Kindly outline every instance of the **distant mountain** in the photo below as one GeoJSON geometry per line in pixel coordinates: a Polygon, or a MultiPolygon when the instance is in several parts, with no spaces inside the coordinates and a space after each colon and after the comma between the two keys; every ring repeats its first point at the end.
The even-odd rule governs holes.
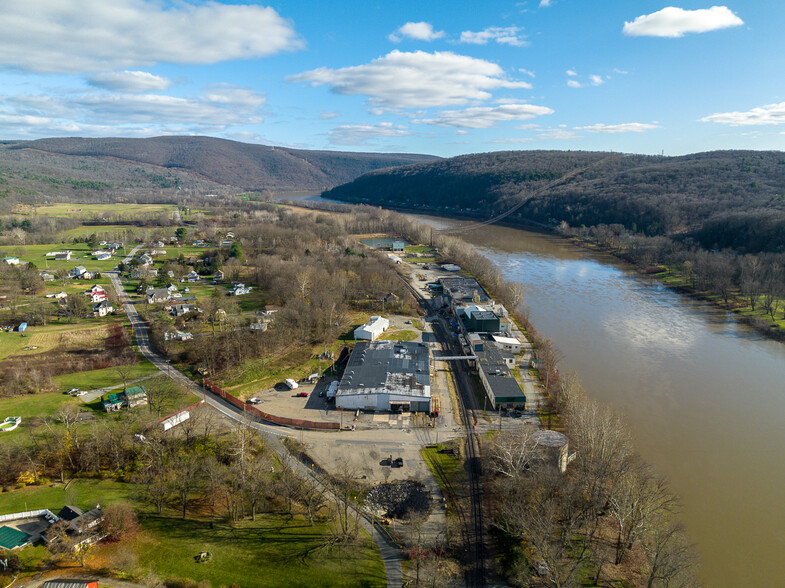
{"type": "Polygon", "coordinates": [[[28,141],[0,141],[0,191],[9,191],[9,183],[13,178],[21,191],[53,190],[60,186],[70,189],[128,190],[136,189],[164,189],[176,186],[203,189],[226,187],[243,190],[270,191],[322,190],[350,181],[371,170],[434,160],[434,155],[363,153],[301,150],[244,143],[209,137],[167,137],[142,139],[114,138],[53,138],[28,141]]]}
{"type": "Polygon", "coordinates": [[[661,235],[683,240],[689,236],[708,249],[732,248],[742,252],[785,251],[785,153],[768,151],[716,151],[677,157],[646,156],[596,152],[518,151],[468,155],[369,173],[324,193],[331,199],[470,216],[476,220],[495,219],[515,224],[537,223],[555,226],[563,221],[574,227],[619,224],[630,230],[652,236],[661,235]]]}

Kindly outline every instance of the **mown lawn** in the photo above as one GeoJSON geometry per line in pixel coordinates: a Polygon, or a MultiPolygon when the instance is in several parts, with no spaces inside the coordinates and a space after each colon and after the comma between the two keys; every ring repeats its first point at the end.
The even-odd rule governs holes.
{"type": "Polygon", "coordinates": [[[31,486],[0,493],[0,514],[8,514],[27,510],[48,509],[56,513],[60,508],[66,504],[74,505],[86,510],[93,508],[98,504],[105,506],[118,501],[130,501],[139,493],[139,486],[135,484],[119,482],[111,479],[95,479],[77,478],[66,489],[64,484],[55,483],[42,486],[31,486]]]}
{"type": "Polygon", "coordinates": [[[142,518],[142,532],[133,540],[133,547],[139,558],[139,565],[155,572],[160,578],[183,577],[209,580],[215,587],[235,583],[244,588],[290,586],[387,586],[383,563],[376,547],[367,535],[363,536],[359,545],[339,550],[329,550],[322,546],[326,528],[322,523],[312,527],[304,518],[275,514],[258,515],[256,521],[244,521],[233,526],[197,520],[183,520],[166,516],[148,515],[142,518]],[[210,552],[212,556],[209,562],[198,564],[193,557],[204,551],[210,552]]]}
{"type": "MultiPolygon", "coordinates": [[[[116,368],[106,368],[104,369],[79,372],[57,376],[53,378],[55,382],[61,390],[68,390],[75,387],[85,390],[116,386],[122,386],[123,380],[116,368]]],[[[137,363],[129,367],[128,381],[132,381],[155,373],[159,371],[153,364],[146,360],[141,360],[137,363]]]]}
{"type": "Polygon", "coordinates": [[[10,416],[21,416],[23,420],[21,425],[13,431],[2,433],[1,442],[11,439],[18,435],[22,435],[28,418],[53,414],[62,405],[68,403],[79,405],[79,400],[59,392],[32,394],[28,394],[6,398],[0,398],[0,421],[10,416]]]}
{"type": "Polygon", "coordinates": [[[101,247],[90,248],[86,243],[56,243],[58,244],[29,245],[15,249],[19,251],[18,257],[22,261],[33,262],[38,269],[47,269],[53,272],[61,268],[70,270],[79,265],[83,266],[89,271],[106,271],[114,268],[121,259],[122,255],[116,255],[105,261],[97,261],[92,255],[92,251],[101,249],[101,247]],[[47,257],[46,252],[71,250],[72,254],[71,259],[58,261],[51,257],[47,257]]]}
{"type": "Polygon", "coordinates": [[[406,330],[389,330],[379,337],[379,340],[408,341],[412,341],[420,335],[416,331],[410,330],[406,330]]]}

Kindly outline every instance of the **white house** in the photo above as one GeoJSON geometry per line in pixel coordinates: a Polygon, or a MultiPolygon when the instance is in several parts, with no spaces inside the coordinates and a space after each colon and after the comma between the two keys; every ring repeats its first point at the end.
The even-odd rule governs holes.
{"type": "Polygon", "coordinates": [[[9,256],[4,258],[4,260],[7,264],[12,265],[19,265],[20,261],[18,257],[9,256]]]}
{"type": "Polygon", "coordinates": [[[246,286],[242,283],[236,283],[233,288],[228,294],[236,296],[244,295],[250,293],[252,287],[246,286]]]}
{"type": "Polygon", "coordinates": [[[103,300],[103,301],[93,304],[93,314],[97,316],[101,317],[105,316],[113,311],[114,309],[110,302],[103,300]]]}
{"type": "Polygon", "coordinates": [[[103,261],[111,259],[112,255],[110,252],[101,252],[95,256],[97,261],[103,261]]]}
{"type": "Polygon", "coordinates": [[[69,273],[69,277],[79,279],[89,279],[92,277],[92,273],[87,271],[85,267],[80,265],[72,269],[69,273]]]}
{"type": "Polygon", "coordinates": [[[199,281],[199,275],[193,270],[190,272],[180,281],[193,283],[199,281]]]}
{"type": "Polygon", "coordinates": [[[380,316],[372,316],[368,322],[354,330],[354,338],[357,340],[367,340],[374,341],[385,331],[389,328],[389,320],[380,316]]]}
{"type": "Polygon", "coordinates": [[[177,330],[173,331],[166,331],[164,335],[166,341],[184,341],[188,340],[193,339],[193,334],[189,332],[185,332],[177,330]]]}

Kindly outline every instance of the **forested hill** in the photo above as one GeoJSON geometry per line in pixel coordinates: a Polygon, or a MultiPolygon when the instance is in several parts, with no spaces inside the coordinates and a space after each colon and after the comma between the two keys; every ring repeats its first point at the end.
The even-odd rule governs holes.
{"type": "MultiPolygon", "coordinates": [[[[158,187],[168,187],[172,184],[206,190],[222,186],[245,190],[273,191],[306,190],[323,190],[349,181],[371,170],[437,159],[428,155],[311,151],[244,143],[203,136],[184,137],[171,136],[141,139],[117,138],[53,138],[30,141],[0,141],[0,174],[5,170],[15,173],[23,172],[28,180],[44,177],[44,185],[51,189],[63,181],[107,189],[156,187],[156,178],[158,187]]],[[[36,185],[21,186],[36,191],[36,185]]]]}
{"type": "Polygon", "coordinates": [[[597,152],[531,151],[510,151],[469,155],[372,172],[324,193],[331,199],[460,214],[482,220],[509,213],[503,220],[512,223],[533,222],[555,226],[565,221],[572,227],[619,224],[630,231],[652,236],[665,235],[681,241],[689,237],[708,249],[732,248],[740,252],[785,251],[785,153],[768,151],[716,151],[677,157],[644,156],[597,152]]]}

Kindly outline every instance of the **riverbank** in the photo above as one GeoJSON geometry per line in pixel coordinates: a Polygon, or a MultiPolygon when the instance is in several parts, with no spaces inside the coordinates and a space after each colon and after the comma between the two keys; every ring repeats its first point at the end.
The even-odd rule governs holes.
{"type": "MultiPolygon", "coordinates": [[[[492,225],[539,233],[561,238],[570,243],[584,249],[609,255],[621,262],[630,265],[640,275],[656,280],[664,286],[679,294],[691,299],[710,304],[720,310],[731,314],[737,322],[750,328],[763,337],[781,343],[785,342],[785,299],[771,297],[764,294],[757,295],[755,307],[736,289],[730,292],[726,301],[720,296],[710,291],[691,284],[696,279],[675,265],[658,265],[658,261],[642,266],[635,262],[616,249],[573,236],[565,235],[552,226],[532,221],[525,223],[500,221],[492,225]],[[658,272],[650,271],[653,265],[664,268],[658,272]],[[773,308],[773,312],[766,312],[766,308],[773,308]]],[[[460,232],[468,232],[488,226],[475,218],[444,210],[400,207],[384,207],[397,212],[427,215],[447,219],[473,223],[477,225],[476,229],[461,227],[460,232]]],[[[446,231],[450,235],[454,231],[446,231]]]]}

